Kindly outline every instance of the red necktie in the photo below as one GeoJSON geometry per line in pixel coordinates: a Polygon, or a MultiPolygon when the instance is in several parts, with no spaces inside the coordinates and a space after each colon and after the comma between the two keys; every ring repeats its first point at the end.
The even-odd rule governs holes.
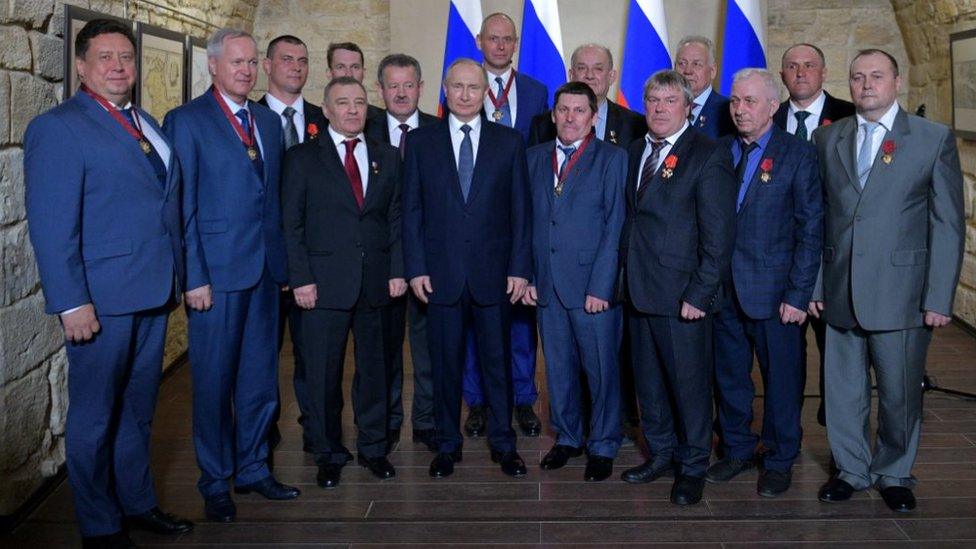
{"type": "Polygon", "coordinates": [[[342,141],[346,148],[344,163],[344,167],[350,182],[355,199],[360,209],[362,209],[364,204],[364,198],[362,180],[358,165],[354,154],[354,150],[360,139],[356,138],[342,141]]]}

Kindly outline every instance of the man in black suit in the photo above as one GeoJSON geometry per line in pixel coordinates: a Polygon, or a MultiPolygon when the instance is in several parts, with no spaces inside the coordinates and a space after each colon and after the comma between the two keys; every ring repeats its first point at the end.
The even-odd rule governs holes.
{"type": "Polygon", "coordinates": [[[732,121],[729,108],[729,98],[717,92],[712,86],[717,73],[717,68],[714,43],[704,36],[687,36],[680,40],[674,62],[674,68],[686,78],[691,88],[693,98],[690,111],[690,122],[695,129],[713,138],[735,133],[735,127],[732,121]]]}
{"type": "MultiPolygon", "coordinates": [[[[320,108],[304,99],[302,92],[308,76],[308,58],[307,47],[299,38],[289,35],[282,35],[272,40],[268,45],[266,57],[263,61],[263,69],[268,78],[268,92],[257,102],[269,108],[281,117],[286,150],[307,140],[315,139],[328,123],[320,108]]],[[[279,302],[278,347],[279,353],[283,344],[285,325],[289,324],[294,360],[293,383],[296,400],[300,414],[298,420],[303,429],[303,449],[310,450],[310,439],[304,432],[308,406],[300,327],[301,313],[294,305],[293,294],[286,286],[281,292],[279,302]]],[[[269,435],[269,464],[272,459],[271,450],[275,448],[281,439],[276,417],[269,435]]]]}
{"type": "MultiPolygon", "coordinates": [[[[619,74],[614,67],[612,55],[607,47],[597,44],[585,44],[576,48],[571,57],[571,64],[568,75],[570,81],[584,82],[590,86],[597,98],[598,106],[597,118],[594,124],[596,138],[625,148],[635,139],[647,131],[644,119],[640,114],[623,107],[608,99],[607,93],[619,74]]],[[[533,118],[529,139],[529,146],[556,139],[556,128],[550,110],[533,118]]]]}
{"type": "MultiPolygon", "coordinates": [[[[365,75],[364,53],[358,45],[352,42],[344,42],[340,43],[330,43],[327,49],[327,60],[329,80],[339,77],[351,77],[363,84],[365,75]]],[[[367,120],[382,114],[382,109],[368,103],[366,115],[367,120]]]]}
{"type": "MultiPolygon", "coordinates": [[[[798,43],[787,49],[782,58],[780,75],[789,92],[789,99],[781,104],[773,118],[774,123],[780,128],[805,140],[810,140],[815,129],[855,114],[854,103],[832,97],[822,88],[827,72],[824,53],[816,45],[805,43],[798,43]]],[[[821,319],[810,316],[807,325],[813,328],[820,358],[820,403],[817,414],[818,424],[826,426],[824,400],[824,348],[826,333],[826,325],[821,319]]],[[[805,381],[807,343],[804,329],[801,354],[805,381]]]]}
{"type": "MultiPolygon", "coordinates": [[[[408,308],[410,321],[410,346],[413,369],[414,391],[412,410],[413,440],[426,445],[432,451],[436,451],[434,440],[435,426],[433,416],[431,365],[427,342],[426,307],[413,294],[394,299],[390,309],[390,329],[387,334],[388,400],[388,446],[391,451],[399,440],[403,417],[402,389],[403,385],[403,346],[408,308]]],[[[368,120],[365,132],[368,139],[397,146],[402,160],[407,133],[411,130],[437,122],[438,118],[420,111],[417,106],[424,86],[420,64],[415,58],[405,54],[390,54],[380,62],[377,74],[377,84],[387,108],[368,120]]]]}
{"type": "Polygon", "coordinates": [[[673,470],[677,475],[671,491],[671,502],[681,505],[695,504],[701,499],[712,439],[712,314],[718,309],[721,284],[729,269],[735,230],[736,185],[732,171],[730,150],[692,127],[687,120],[693,96],[687,80],[678,71],[666,70],[655,73],[645,84],[644,97],[648,135],[630,146],[628,217],[621,239],[625,296],[629,303],[633,362],[643,430],[651,455],[645,463],[622,473],[623,480],[633,483],[649,482],[673,470]]]}
{"type": "Polygon", "coordinates": [[[400,237],[399,160],[394,147],[365,140],[366,91],[360,82],[350,77],[337,77],[325,87],[324,112],[330,121],[329,130],[320,139],[299,145],[288,152],[284,168],[283,221],[288,257],[289,281],[302,314],[309,413],[308,423],[321,487],[332,488],[338,485],[342,468],[352,457],[342,443],[342,370],[350,328],[355,338],[355,374],[351,393],[357,429],[358,461],[380,479],[394,478],[396,472],[386,457],[386,374],[384,350],[384,332],[390,298],[400,297],[406,290],[400,237]]]}

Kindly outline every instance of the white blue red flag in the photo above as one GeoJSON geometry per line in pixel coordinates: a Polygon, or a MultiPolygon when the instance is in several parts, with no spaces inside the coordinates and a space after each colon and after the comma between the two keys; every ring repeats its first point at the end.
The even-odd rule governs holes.
{"type": "Polygon", "coordinates": [[[524,6],[518,70],[537,79],[546,85],[549,91],[548,104],[551,105],[553,96],[557,88],[566,82],[567,74],[563,53],[560,24],[556,0],[525,0],[524,6]]]}
{"type": "Polygon", "coordinates": [[[630,0],[630,4],[620,76],[620,84],[617,95],[617,103],[634,111],[643,113],[643,86],[648,77],[658,70],[671,68],[672,64],[667,45],[668,37],[663,0],[630,0]]]}
{"type": "Polygon", "coordinates": [[[722,46],[723,50],[721,68],[720,92],[725,95],[730,94],[734,73],[744,68],[766,68],[765,43],[765,26],[762,20],[761,0],[729,0],[727,4],[725,29],[722,46]]]}
{"type": "MultiPolygon", "coordinates": [[[[480,62],[484,59],[477,46],[476,37],[479,31],[483,17],[480,0],[450,0],[442,75],[442,82],[448,68],[454,60],[464,57],[480,62]]],[[[438,114],[443,116],[444,93],[441,87],[439,102],[438,114]]]]}

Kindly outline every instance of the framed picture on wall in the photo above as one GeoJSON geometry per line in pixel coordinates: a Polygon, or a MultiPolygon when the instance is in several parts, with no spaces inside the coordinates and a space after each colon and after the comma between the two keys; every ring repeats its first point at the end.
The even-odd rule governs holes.
{"type": "Polygon", "coordinates": [[[145,110],[158,120],[162,120],[168,111],[183,104],[185,96],[186,70],[185,62],[186,38],[183,34],[140,23],[137,28],[138,54],[138,72],[136,102],[145,110]]]}
{"type": "Polygon", "coordinates": [[[106,14],[74,6],[69,4],[64,4],[64,57],[63,61],[64,73],[64,88],[63,97],[65,101],[76,92],[80,84],[75,65],[75,53],[74,46],[76,37],[86,23],[94,19],[115,19],[135,29],[134,22],[106,14]]]}
{"type": "Polygon", "coordinates": [[[186,101],[190,101],[207,91],[211,84],[211,79],[208,68],[206,46],[206,40],[196,37],[188,37],[186,55],[187,60],[186,89],[187,94],[186,101]]]}
{"type": "Polygon", "coordinates": [[[976,29],[950,34],[951,83],[952,87],[952,125],[958,137],[976,140],[976,29]]]}

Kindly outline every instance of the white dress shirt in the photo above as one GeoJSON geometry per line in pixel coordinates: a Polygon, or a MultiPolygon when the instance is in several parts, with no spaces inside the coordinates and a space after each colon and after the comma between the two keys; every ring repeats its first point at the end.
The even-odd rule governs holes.
{"type": "MultiPolygon", "coordinates": [[[[879,124],[874,130],[872,141],[871,160],[872,167],[886,134],[891,130],[899,109],[899,105],[896,100],[879,120],[879,124]]],[[[856,118],[858,125],[857,132],[856,155],[855,161],[859,160],[860,151],[865,138],[865,129],[863,125],[866,121],[860,114],[856,114],[856,118]]]]}
{"type": "MultiPolygon", "coordinates": [[[[459,161],[459,155],[461,144],[464,138],[464,133],[460,128],[465,124],[456,118],[454,114],[450,114],[448,118],[453,150],[455,157],[455,163],[457,168],[459,161]]],[[[481,116],[477,116],[466,124],[472,128],[469,133],[472,144],[473,161],[476,162],[478,153],[478,149],[480,138],[481,120],[481,116]]]]}
{"type": "MultiPolygon", "coordinates": [[[[366,143],[364,134],[361,132],[356,136],[359,140],[354,149],[353,152],[358,167],[363,188],[363,196],[366,197],[370,172],[370,168],[366,143]]],[[[335,131],[331,125],[327,128],[330,136],[336,147],[340,163],[344,165],[346,153],[346,147],[344,141],[351,139],[335,131]]]]}
{"type": "Polygon", "coordinates": [[[795,112],[804,111],[811,113],[804,121],[807,131],[807,136],[808,140],[812,138],[813,131],[817,128],[825,104],[826,94],[822,89],[818,98],[812,103],[805,108],[800,108],[790,99],[786,123],[786,129],[788,133],[795,134],[797,129],[797,120],[795,116],[795,112]]]}
{"type": "MultiPolygon", "coordinates": [[[[680,130],[664,139],[665,144],[660,150],[655,171],[659,168],[670,152],[676,142],[687,129],[691,125],[686,121],[680,130]]],[[[644,165],[651,155],[652,151],[651,143],[652,137],[650,134],[645,134],[645,145],[640,164],[642,170],[637,173],[643,173],[644,165]]]]}
{"type": "Polygon", "coordinates": [[[287,123],[287,118],[282,114],[285,108],[290,106],[296,111],[292,118],[297,131],[299,143],[303,143],[305,139],[305,131],[306,127],[304,113],[304,101],[303,96],[299,96],[292,105],[287,105],[268,92],[265,96],[269,108],[279,115],[281,120],[283,130],[287,123]]]}
{"type": "Polygon", "coordinates": [[[419,110],[413,113],[405,122],[401,122],[398,120],[387,111],[386,115],[388,128],[388,134],[390,139],[390,143],[395,147],[399,146],[401,135],[401,130],[399,126],[404,123],[408,125],[410,131],[419,127],[419,110]]]}
{"type": "MultiPolygon", "coordinates": [[[[249,114],[249,118],[253,126],[252,130],[263,159],[264,155],[264,152],[256,119],[248,106],[239,104],[235,102],[227,96],[221,92],[219,92],[235,119],[239,120],[235,114],[242,108],[245,108],[249,114]]],[[[232,122],[228,121],[228,125],[232,122]]],[[[236,136],[236,128],[234,132],[236,136]]]]}
{"type": "MultiPolygon", "coordinates": [[[[561,142],[561,141],[557,136],[556,143],[556,164],[557,168],[562,166],[562,165],[565,160],[565,153],[558,147],[566,147],[567,145],[561,142]]],[[[579,154],[579,149],[583,141],[582,139],[575,141],[570,145],[575,148],[574,155],[579,154]]],[[[559,180],[558,174],[553,174],[554,181],[553,185],[554,187],[558,184],[559,180]]]]}
{"type": "MultiPolygon", "coordinates": [[[[513,70],[511,66],[504,73],[497,75],[487,71],[489,87],[495,95],[497,100],[501,97],[498,89],[498,85],[494,78],[499,75],[502,79],[502,91],[507,86],[510,78],[513,78],[513,70]]],[[[517,82],[512,82],[507,98],[511,113],[512,127],[516,124],[517,102],[517,82]]],[[[484,107],[489,119],[493,121],[492,114],[496,109],[487,93],[484,100],[484,107]]]]}
{"type": "Polygon", "coordinates": [[[712,92],[712,88],[710,85],[696,97],[693,100],[694,105],[691,112],[693,124],[698,122],[698,118],[705,103],[712,92]]]}

